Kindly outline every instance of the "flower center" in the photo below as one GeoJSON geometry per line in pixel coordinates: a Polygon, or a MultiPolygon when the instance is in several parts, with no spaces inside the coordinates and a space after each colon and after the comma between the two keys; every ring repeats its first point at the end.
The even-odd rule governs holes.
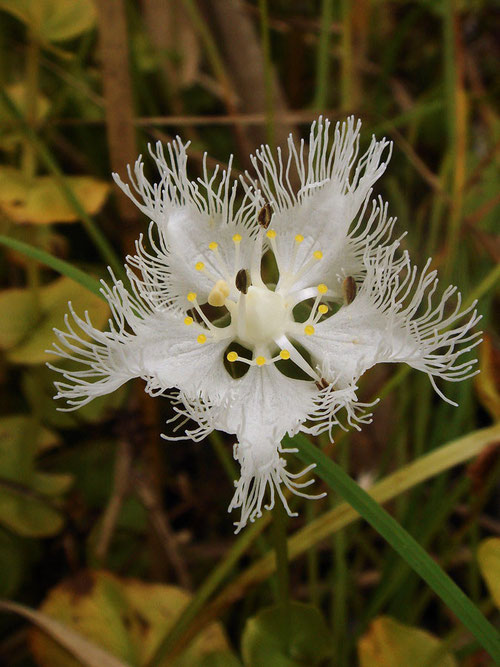
{"type": "Polygon", "coordinates": [[[255,347],[272,344],[275,339],[280,337],[285,332],[290,321],[290,311],[282,295],[272,291],[266,287],[256,286],[249,286],[247,294],[241,293],[237,305],[230,309],[232,320],[235,323],[237,334],[243,344],[255,347]]]}

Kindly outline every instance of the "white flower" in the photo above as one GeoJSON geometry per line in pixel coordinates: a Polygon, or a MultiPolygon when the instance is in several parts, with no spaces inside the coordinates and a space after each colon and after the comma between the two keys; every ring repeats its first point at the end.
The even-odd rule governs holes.
{"type": "Polygon", "coordinates": [[[378,362],[404,362],[427,373],[437,391],[435,377],[455,381],[472,376],[474,361],[462,361],[462,356],[479,342],[479,333],[470,333],[479,318],[472,306],[460,313],[460,294],[450,312],[449,303],[457,288],[449,287],[435,305],[431,301],[437,286],[436,272],[427,267],[419,274],[406,253],[398,253],[399,241],[390,241],[394,222],[381,199],[369,203],[374,182],[384,173],[393,145],[373,139],[366,153],[358,159],[359,125],[352,118],[336,128],[331,142],[329,121],[313,123],[307,152],[303,141],[297,149],[290,138],[287,160],[263,146],[252,159],[257,177],[242,180],[242,195],[228,172],[208,174],[205,165],[202,178],[188,180],[186,148],[178,138],[165,152],[159,143],[153,156],[161,178],[153,185],[144,177],[142,157],[129,172],[132,189],[115,175],[115,181],[151,221],[146,245],[141,234],[134,256],[127,257],[128,289],[116,278],[102,288],[113,312],[108,332],[96,331],[87,315],[82,320],[72,309],[64,331],[58,331],[54,354],[78,362],[77,370],[59,369],[65,380],[56,383],[59,398],[64,398],[72,410],[136,377],[144,378],[149,395],[168,395],[174,402],[178,428],[191,421],[197,425],[172,439],[188,438],[199,441],[215,428],[237,436],[234,454],[242,470],[230,508],[242,508],[237,530],[260,515],[268,488],[270,508],[277,492],[287,507],[282,487],[309,498],[302,489],[313,481],[297,482],[300,475],[288,473],[280,442],[285,434],[331,432],[343,407],[351,427],[370,420],[356,394],[358,377],[378,362]],[[274,285],[262,267],[265,253],[273,254],[277,269],[274,285]],[[290,184],[293,169],[301,184],[295,193],[290,184]]]}

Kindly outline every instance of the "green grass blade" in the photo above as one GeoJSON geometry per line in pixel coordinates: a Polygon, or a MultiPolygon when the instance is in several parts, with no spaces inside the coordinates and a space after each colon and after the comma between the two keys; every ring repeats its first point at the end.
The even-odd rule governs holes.
{"type": "Polygon", "coordinates": [[[473,603],[403,527],[394,519],[337,464],[326,457],[321,450],[310,443],[304,436],[299,435],[291,439],[286,438],[286,447],[294,446],[298,447],[298,457],[307,464],[316,463],[315,472],[333,489],[338,493],[375,529],[424,580],[472,633],[494,660],[500,661],[500,635],[480,612],[473,603]]]}
{"type": "Polygon", "coordinates": [[[100,291],[101,286],[99,281],[67,262],[56,257],[41,249],[21,241],[8,237],[4,235],[0,235],[0,244],[10,248],[55,270],[57,272],[70,278],[98,296],[104,300],[104,296],[100,291]]]}

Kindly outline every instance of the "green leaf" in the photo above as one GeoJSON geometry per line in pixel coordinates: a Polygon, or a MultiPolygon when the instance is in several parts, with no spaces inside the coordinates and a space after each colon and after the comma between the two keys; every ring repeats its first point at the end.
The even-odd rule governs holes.
{"type": "Polygon", "coordinates": [[[332,655],[331,635],[321,614],[316,607],[298,602],[292,602],[287,610],[278,605],[263,610],[247,621],[242,638],[242,652],[245,665],[252,667],[264,667],[269,664],[275,667],[307,667],[321,664],[324,660],[332,655]]]}
{"type": "Polygon", "coordinates": [[[373,621],[368,631],[359,641],[358,648],[360,667],[400,667],[404,665],[417,665],[421,667],[456,667],[457,663],[455,659],[444,647],[443,643],[427,631],[405,625],[389,617],[379,617],[373,621]]]}
{"type": "Polygon", "coordinates": [[[304,436],[299,435],[290,440],[287,436],[284,440],[286,447],[298,447],[298,456],[307,464],[315,463],[317,474],[333,489],[338,493],[376,529],[424,581],[428,584],[470,631],[495,660],[500,661],[500,636],[492,626],[471,601],[429,555],[425,552],[411,535],[396,521],[337,464],[330,460],[316,447],[311,444],[304,436]]]}
{"type": "MultiPolygon", "coordinates": [[[[155,650],[164,628],[172,624],[190,599],[190,595],[178,587],[159,584],[146,583],[135,579],[122,579],[106,571],[85,571],[52,589],[40,610],[45,616],[53,619],[129,664],[143,666],[155,650]]],[[[213,624],[198,635],[186,651],[173,663],[167,663],[176,667],[194,667],[206,656],[215,652],[228,652],[229,648],[222,627],[218,624],[213,624]]],[[[71,667],[75,663],[53,641],[33,630],[30,642],[37,664],[43,667],[71,667]]]]}
{"type": "MultiPolygon", "coordinates": [[[[54,355],[49,354],[45,351],[50,348],[55,340],[54,328],[64,329],[64,317],[68,310],[68,301],[71,301],[76,311],[81,315],[87,310],[95,327],[100,328],[107,320],[109,313],[108,305],[74,281],[62,276],[39,290],[39,307],[41,311],[41,319],[37,321],[36,326],[31,326],[27,332],[25,322],[31,317],[25,313],[24,318],[19,318],[23,334],[22,341],[7,351],[6,355],[9,361],[16,363],[31,364],[39,364],[54,359],[54,355]]],[[[4,309],[0,311],[0,322],[8,318],[8,306],[4,304],[4,309]]],[[[3,304],[0,299],[0,309],[3,304]]]]}
{"type": "Polygon", "coordinates": [[[500,538],[493,537],[483,540],[479,547],[477,556],[480,569],[485,580],[491,595],[497,607],[500,608],[500,538]]]}
{"type": "Polygon", "coordinates": [[[48,498],[62,495],[72,483],[72,476],[67,474],[53,474],[36,471],[35,466],[35,457],[39,451],[54,443],[54,435],[45,429],[37,428],[30,417],[23,415],[12,415],[0,419],[0,523],[19,535],[30,537],[43,537],[57,534],[63,526],[63,519],[59,511],[48,498]]]}
{"type": "Polygon", "coordinates": [[[95,8],[91,0],[0,0],[0,8],[8,12],[23,22],[36,36],[40,41],[55,42],[71,39],[92,28],[96,18],[95,8]]]}

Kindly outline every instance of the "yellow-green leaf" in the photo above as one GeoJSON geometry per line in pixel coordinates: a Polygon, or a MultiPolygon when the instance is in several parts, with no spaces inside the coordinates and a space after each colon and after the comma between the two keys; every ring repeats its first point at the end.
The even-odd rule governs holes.
{"type": "Polygon", "coordinates": [[[360,667],[400,667],[404,665],[417,665],[421,667],[457,667],[457,663],[453,655],[444,649],[441,641],[428,632],[417,628],[405,625],[389,617],[382,616],[374,620],[369,629],[358,642],[358,650],[360,667]]]}
{"type": "Polygon", "coordinates": [[[50,499],[60,495],[68,489],[72,482],[72,476],[68,474],[53,474],[35,470],[35,457],[38,452],[58,442],[55,435],[45,429],[41,428],[27,415],[11,415],[0,419],[0,496],[0,523],[18,535],[29,537],[43,537],[57,534],[63,526],[63,518],[58,509],[50,499]]]}
{"type": "MultiPolygon", "coordinates": [[[[76,311],[82,314],[87,310],[94,325],[99,328],[106,322],[109,312],[107,304],[102,300],[77,283],[66,277],[61,277],[39,290],[41,319],[24,334],[21,342],[8,350],[7,357],[11,362],[27,364],[39,364],[50,360],[54,360],[54,356],[46,353],[55,340],[53,327],[64,329],[64,316],[68,311],[68,301],[72,302],[76,311]]],[[[9,316],[8,311],[0,309],[0,320],[9,316]]]]}
{"type": "Polygon", "coordinates": [[[485,580],[491,595],[497,607],[500,608],[500,538],[493,537],[483,540],[479,547],[477,556],[481,572],[485,580]]]}
{"type": "MultiPolygon", "coordinates": [[[[1,167],[0,172],[0,209],[11,219],[19,223],[44,224],[59,222],[74,222],[79,220],[79,216],[56,181],[53,176],[38,176],[31,178],[27,178],[18,170],[8,167],[1,167]]],[[[108,183],[86,176],[66,176],[66,182],[89,215],[97,213],[103,205],[109,192],[110,187],[108,183]]]]}
{"type": "Polygon", "coordinates": [[[12,612],[20,615],[35,624],[44,632],[54,639],[60,645],[65,647],[70,654],[78,658],[80,662],[72,662],[72,664],[84,665],[88,667],[129,667],[76,633],[55,620],[40,612],[18,604],[0,599],[0,610],[12,612]]]}
{"type": "Polygon", "coordinates": [[[15,16],[29,28],[40,41],[53,42],[62,41],[73,38],[93,27],[96,17],[95,7],[92,0],[0,0],[0,8],[15,16]]]}
{"type": "Polygon", "coordinates": [[[38,319],[34,305],[34,296],[29,290],[16,288],[12,288],[0,292],[0,349],[7,350],[11,349],[22,342],[24,338],[28,336],[37,323],[38,319]]]}
{"type": "MultiPolygon", "coordinates": [[[[40,610],[46,616],[56,620],[128,664],[140,666],[145,665],[151,657],[166,629],[173,624],[190,599],[190,594],[174,586],[147,583],[132,579],[122,579],[106,571],[86,571],[52,589],[40,610]]],[[[180,656],[175,663],[175,667],[196,667],[208,654],[228,651],[228,644],[221,626],[213,623],[196,637],[185,653],[180,656]]],[[[31,648],[37,662],[42,667],[72,667],[77,664],[63,649],[34,629],[30,637],[31,648]]]]}

